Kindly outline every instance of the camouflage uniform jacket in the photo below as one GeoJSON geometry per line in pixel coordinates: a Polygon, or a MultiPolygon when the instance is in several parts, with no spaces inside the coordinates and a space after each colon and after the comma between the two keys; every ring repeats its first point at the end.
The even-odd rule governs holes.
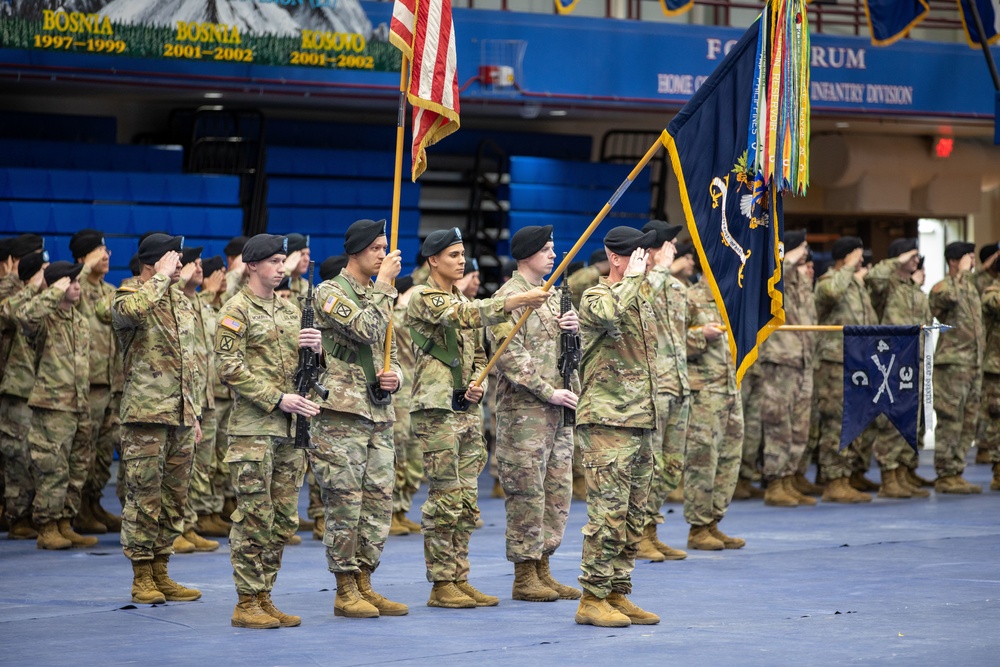
{"type": "Polygon", "coordinates": [[[582,294],[587,290],[595,286],[600,283],[601,274],[599,270],[592,266],[587,266],[576,271],[566,279],[567,283],[571,290],[574,307],[579,311],[582,294]]]}
{"type": "Polygon", "coordinates": [[[657,333],[656,317],[651,304],[640,294],[644,276],[626,276],[614,285],[602,277],[598,285],[586,291],[581,298],[580,318],[583,353],[581,364],[582,390],[578,404],[576,424],[592,424],[624,428],[656,429],[655,397],[657,393],[656,341],[657,333]]]}
{"type": "Polygon", "coordinates": [[[22,290],[25,285],[20,279],[16,270],[1,277],[0,278],[0,300],[6,299],[22,290]]]}
{"type": "MultiPolygon", "coordinates": [[[[469,301],[454,285],[450,293],[443,290],[431,276],[427,283],[414,289],[407,307],[406,325],[446,349],[446,330],[450,327],[456,329],[461,374],[465,387],[479,377],[487,362],[483,341],[484,327],[501,323],[508,319],[503,299],[488,299],[469,301]]],[[[410,413],[428,409],[451,409],[453,382],[451,369],[430,354],[418,349],[414,342],[415,365],[410,405],[410,413]]],[[[470,405],[469,411],[479,411],[478,405],[470,405]]],[[[488,383],[484,381],[481,385],[486,392],[488,383]]]]}
{"type": "Polygon", "coordinates": [[[394,347],[399,365],[402,372],[402,380],[399,391],[393,397],[393,404],[397,422],[403,414],[409,415],[410,396],[415,363],[415,358],[408,329],[405,323],[406,307],[398,304],[394,306],[392,317],[393,327],[394,347]]]}
{"type": "Polygon", "coordinates": [[[256,296],[247,284],[220,309],[214,347],[218,374],[221,380],[234,391],[235,396],[229,423],[230,436],[249,435],[288,437],[293,435],[293,418],[278,408],[282,395],[295,392],[294,379],[299,357],[298,335],[301,328],[301,313],[290,301],[276,296],[268,300],[256,296]]]}
{"type": "MultiPolygon", "coordinates": [[[[18,277],[16,271],[0,277],[0,305],[4,302],[22,291],[25,285],[18,277]]],[[[13,342],[14,335],[17,328],[11,317],[10,320],[0,322],[0,362],[5,362],[10,353],[13,342]]],[[[0,364],[0,374],[2,374],[4,366],[0,364]]]]}
{"type": "MultiPolygon", "coordinates": [[[[839,269],[832,269],[819,279],[816,287],[815,300],[818,323],[822,325],[878,325],[878,319],[867,291],[855,277],[855,271],[850,265],[845,265],[839,269]]],[[[843,334],[839,332],[823,332],[818,335],[817,360],[843,363],[843,334]]]]}
{"type": "Polygon", "coordinates": [[[199,292],[201,302],[203,310],[203,320],[205,327],[208,346],[212,356],[212,361],[209,374],[214,399],[232,399],[232,392],[219,378],[215,361],[214,345],[218,326],[218,314],[221,300],[219,294],[213,293],[199,292]]]}
{"type": "Polygon", "coordinates": [[[9,328],[11,332],[11,344],[4,368],[2,382],[0,382],[0,394],[7,394],[27,400],[31,394],[35,379],[35,337],[26,333],[15,317],[15,312],[26,302],[34,298],[39,294],[39,290],[29,283],[20,291],[0,303],[0,320],[5,328],[9,328]]]}
{"type": "Polygon", "coordinates": [[[883,305],[879,313],[881,325],[928,325],[932,323],[932,317],[927,296],[917,284],[909,277],[902,277],[895,273],[900,263],[896,258],[891,258],[877,264],[866,279],[866,284],[870,289],[884,289],[884,294],[880,299],[883,305]],[[884,288],[876,284],[883,279],[877,274],[873,285],[872,277],[884,264],[888,264],[891,269],[886,279],[884,288]]]}
{"type": "Polygon", "coordinates": [[[1000,284],[1000,278],[992,276],[988,271],[976,271],[973,275],[973,282],[981,297],[985,293],[988,288],[994,285],[1000,284]]]}
{"type": "Polygon", "coordinates": [[[157,274],[144,283],[138,277],[125,280],[115,294],[112,309],[113,325],[122,348],[126,381],[121,401],[121,423],[146,423],[176,426],[193,426],[201,411],[201,397],[197,391],[194,371],[196,367],[194,310],[181,291],[170,284],[170,278],[157,274]]]}
{"type": "Polygon", "coordinates": [[[217,373],[215,369],[214,344],[215,324],[215,313],[203,300],[200,294],[196,292],[189,296],[185,295],[191,304],[194,314],[195,335],[194,340],[194,350],[197,363],[196,392],[201,398],[201,408],[215,409],[215,402],[214,384],[217,380],[217,373]]]}
{"type": "MultiPolygon", "coordinates": [[[[772,363],[777,365],[808,369],[812,369],[815,341],[815,333],[809,332],[778,331],[773,333],[760,345],[758,361],[772,363]]],[[[795,267],[788,262],[783,262],[784,294],[783,304],[787,325],[816,325],[816,310],[811,286],[795,267]]]]}
{"type": "Polygon", "coordinates": [[[290,297],[289,297],[293,304],[297,305],[301,304],[300,297],[302,298],[306,297],[308,290],[308,282],[306,276],[290,276],[289,281],[290,293],[290,297]]]}
{"type": "Polygon", "coordinates": [[[709,343],[700,328],[711,322],[722,323],[722,318],[706,279],[702,277],[700,281],[688,288],[688,297],[689,309],[688,320],[691,327],[688,331],[688,364],[690,384],[693,391],[705,390],[716,393],[735,394],[739,393],[735,380],[735,368],[726,333],[709,343]]]}
{"type": "MultiPolygon", "coordinates": [[[[560,299],[558,293],[546,301],[538,310],[534,310],[525,323],[514,336],[496,364],[498,375],[496,402],[498,410],[512,411],[524,408],[537,408],[541,404],[546,404],[556,389],[562,389],[564,382],[558,367],[561,345],[561,329],[557,320],[560,312],[560,299]]],[[[488,328],[487,333],[494,350],[498,348],[502,341],[525,311],[524,306],[512,312],[510,321],[488,328]]],[[[516,270],[511,279],[498,289],[493,298],[502,299],[535,288],[516,270]]],[[[572,391],[579,393],[579,376],[575,371],[571,386],[572,391]]]]}
{"type": "Polygon", "coordinates": [[[934,357],[935,365],[957,365],[979,368],[983,362],[985,338],[982,304],[979,294],[974,285],[970,273],[963,271],[956,277],[947,276],[932,288],[929,298],[931,312],[939,322],[953,327],[953,329],[943,332],[938,339],[934,357]]]}
{"type": "Polygon", "coordinates": [[[90,330],[90,386],[107,385],[114,392],[121,392],[124,379],[118,341],[112,325],[111,306],[116,290],[111,284],[103,280],[94,285],[88,278],[92,271],[85,265],[79,276],[81,296],[76,308],[88,322],[90,330]]]}
{"type": "Polygon", "coordinates": [[[983,318],[986,331],[986,343],[983,362],[983,371],[989,373],[1000,374],[1000,281],[995,281],[992,285],[986,288],[982,294],[983,318]]]}
{"type": "Polygon", "coordinates": [[[220,298],[221,303],[225,304],[234,296],[239,293],[247,281],[248,274],[244,268],[243,272],[227,272],[225,275],[226,282],[224,291],[220,298]]]}
{"type": "MultiPolygon", "coordinates": [[[[364,370],[356,357],[359,346],[368,346],[376,373],[383,368],[386,332],[390,322],[396,289],[387,283],[370,281],[364,286],[345,269],[339,274],[351,285],[361,305],[357,305],[341,284],[333,280],[322,282],[315,291],[316,309],[316,328],[322,331],[326,365],[321,383],[329,390],[329,398],[321,404],[326,409],[359,415],[375,422],[391,422],[396,418],[392,404],[381,406],[372,404],[367,393],[367,381],[364,370]],[[349,361],[332,355],[335,347],[352,357],[349,361]]],[[[390,369],[402,376],[402,370],[397,359],[397,341],[394,335],[390,352],[390,369]]]]}
{"type": "Polygon", "coordinates": [[[688,395],[690,391],[687,364],[686,340],[687,336],[687,288],[671,274],[669,269],[656,266],[648,272],[641,289],[642,294],[651,303],[657,319],[658,379],[658,392],[681,396],[688,395]]]}
{"type": "Polygon", "coordinates": [[[418,267],[412,272],[411,276],[414,285],[426,285],[430,275],[430,269],[429,264],[425,262],[425,263],[418,267]]]}
{"type": "Polygon", "coordinates": [[[59,306],[66,292],[50,287],[29,301],[23,302],[14,315],[26,333],[37,337],[35,363],[35,381],[28,401],[29,407],[78,413],[86,413],[89,409],[89,366],[90,334],[87,319],[75,308],[64,310],[59,306]]]}

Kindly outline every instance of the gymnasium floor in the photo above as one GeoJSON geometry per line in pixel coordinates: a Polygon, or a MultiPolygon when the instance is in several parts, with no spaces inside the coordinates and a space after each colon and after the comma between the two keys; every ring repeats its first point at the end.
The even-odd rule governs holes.
{"type": "MultiPolygon", "coordinates": [[[[262,631],[232,628],[229,621],[236,599],[225,541],[218,552],[175,556],[170,563],[173,578],[204,591],[201,601],[137,607],[129,600],[130,570],[114,535],[103,535],[95,548],[54,553],[36,550],[34,542],[0,540],[0,664],[5,665],[354,665],[671,665],[996,665],[1000,660],[1000,492],[989,492],[990,467],[970,465],[965,476],[986,489],[981,496],[938,496],[925,500],[877,500],[866,506],[819,505],[813,508],[766,508],[761,501],[735,502],[722,528],[748,540],[745,550],[692,553],[686,561],[636,564],[633,601],[663,617],[659,625],[606,630],[573,623],[576,602],[532,603],[511,601],[512,566],[504,560],[504,502],[485,497],[480,502],[485,525],[472,538],[472,584],[502,598],[499,607],[468,610],[431,609],[425,606],[430,586],[424,576],[420,536],[390,537],[374,582],[377,590],[410,606],[410,616],[363,620],[333,616],[334,576],[326,571],[323,546],[305,533],[302,546],[288,547],[273,596],[280,609],[304,617],[302,627],[262,631]]],[[[564,544],[551,561],[556,578],[571,584],[578,573],[586,505],[574,501],[564,544]]],[[[684,547],[687,532],[678,505],[668,505],[669,515],[659,537],[673,546],[684,547]]],[[[934,476],[927,451],[920,474],[934,476]]],[[[112,488],[106,489],[105,507],[117,507],[112,488]]],[[[487,497],[490,480],[483,476],[480,488],[487,497]]]]}

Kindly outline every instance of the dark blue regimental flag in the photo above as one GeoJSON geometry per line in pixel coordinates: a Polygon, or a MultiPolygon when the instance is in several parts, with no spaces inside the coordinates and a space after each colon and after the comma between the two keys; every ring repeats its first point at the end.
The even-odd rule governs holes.
{"type": "Polygon", "coordinates": [[[784,323],[779,238],[782,217],[780,197],[774,196],[774,188],[765,186],[753,169],[754,157],[748,157],[748,147],[754,144],[758,127],[751,122],[751,110],[754,105],[757,46],[761,21],[757,20],[668,126],[662,140],[670,154],[689,231],[728,332],[729,345],[736,367],[738,381],[757,357],[757,348],[775,328],[784,323]]]}
{"type": "Polygon", "coordinates": [[[1000,37],[1000,0],[958,0],[961,12],[961,17],[969,45],[977,48],[984,40],[988,44],[994,44],[1000,37]],[[980,36],[970,4],[975,4],[982,22],[984,35],[980,36]]]}
{"type": "Polygon", "coordinates": [[[919,325],[906,326],[845,326],[843,343],[844,351],[844,395],[842,428],[840,448],[844,448],[853,440],[880,414],[885,414],[910,445],[916,449],[920,378],[919,373],[919,325]]]}
{"type": "Polygon", "coordinates": [[[927,0],[865,0],[865,7],[872,43],[879,46],[887,46],[906,36],[910,30],[923,20],[930,11],[927,0]]]}

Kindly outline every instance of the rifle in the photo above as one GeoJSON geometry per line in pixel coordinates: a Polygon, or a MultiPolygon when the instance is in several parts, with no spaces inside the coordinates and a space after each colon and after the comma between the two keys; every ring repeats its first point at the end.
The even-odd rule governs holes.
{"type": "MultiPolygon", "coordinates": [[[[305,348],[299,348],[299,362],[294,376],[295,390],[297,394],[304,397],[308,395],[309,391],[313,390],[324,400],[328,399],[329,390],[318,382],[319,374],[319,355],[311,349],[305,348]]],[[[306,297],[299,297],[302,304],[301,329],[315,328],[314,291],[314,262],[310,261],[308,267],[308,288],[306,297]]],[[[294,447],[298,449],[315,449],[315,445],[311,443],[308,418],[301,415],[296,415],[296,429],[294,447]]]]}
{"type": "MultiPolygon", "coordinates": [[[[579,334],[562,330],[560,336],[560,354],[558,362],[559,371],[563,378],[563,389],[572,389],[572,377],[574,372],[579,366],[582,357],[579,334]]],[[[562,290],[560,308],[560,316],[564,315],[572,309],[572,294],[565,277],[562,282],[562,290]]],[[[575,409],[563,406],[563,427],[575,427],[575,409]]]]}

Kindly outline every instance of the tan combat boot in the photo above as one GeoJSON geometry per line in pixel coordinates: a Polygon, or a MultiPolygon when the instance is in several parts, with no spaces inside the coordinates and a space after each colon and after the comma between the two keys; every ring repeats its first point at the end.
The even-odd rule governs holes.
{"type": "Polygon", "coordinates": [[[878,493],[878,497],[883,498],[912,498],[913,495],[908,486],[901,483],[899,477],[900,468],[896,468],[890,470],[882,469],[882,482],[881,487],[878,493]]]}
{"type": "Polygon", "coordinates": [[[514,563],[514,578],[511,596],[515,600],[538,602],[550,602],[559,599],[558,593],[541,582],[538,578],[536,560],[514,563]]]}
{"type": "Polygon", "coordinates": [[[403,616],[408,614],[408,606],[403,603],[392,601],[373,590],[371,583],[371,571],[362,567],[356,575],[357,588],[362,597],[370,604],[378,610],[380,616],[403,616]]]}
{"type": "Polygon", "coordinates": [[[239,601],[235,608],[231,621],[231,626],[255,629],[268,629],[281,627],[280,621],[264,612],[259,603],[258,595],[239,594],[239,601]]]}
{"type": "Polygon", "coordinates": [[[473,608],[477,606],[475,600],[465,594],[456,586],[454,582],[434,582],[427,606],[431,607],[450,608],[454,609],[465,608],[473,608]]]}
{"type": "Polygon", "coordinates": [[[378,618],[379,610],[373,605],[364,599],[359,592],[354,572],[339,572],[335,574],[337,586],[334,609],[334,615],[351,618],[378,618]]]}
{"type": "Polygon", "coordinates": [[[456,581],[455,586],[464,594],[474,600],[477,607],[490,607],[499,605],[499,599],[498,597],[485,594],[475,588],[467,581],[456,581]]]}
{"type": "Polygon", "coordinates": [[[986,448],[981,446],[977,446],[976,451],[975,464],[989,464],[991,460],[990,457],[990,451],[986,448]]]}
{"type": "Polygon", "coordinates": [[[79,512],[72,522],[73,527],[81,533],[92,534],[104,534],[108,532],[107,526],[100,521],[93,511],[93,506],[89,496],[84,496],[81,500],[79,512]]]}
{"type": "Polygon", "coordinates": [[[718,521],[711,523],[708,527],[710,534],[718,540],[721,541],[725,549],[741,549],[746,545],[746,541],[744,539],[737,537],[732,537],[722,532],[718,525],[718,521]]]}
{"type": "Polygon", "coordinates": [[[237,508],[235,497],[226,497],[223,504],[222,515],[227,518],[230,518],[237,508]]]}
{"type": "Polygon", "coordinates": [[[158,589],[152,578],[151,565],[151,561],[132,561],[133,577],[133,581],[131,591],[132,601],[141,604],[161,604],[165,603],[166,599],[165,595],[158,589]]]}
{"type": "Polygon", "coordinates": [[[289,615],[282,612],[275,607],[271,598],[270,592],[266,591],[262,591],[256,595],[259,607],[263,613],[278,621],[281,627],[295,627],[301,625],[301,616],[289,615]]]}
{"type": "Polygon", "coordinates": [[[72,542],[61,535],[56,522],[48,522],[39,528],[37,539],[37,549],[58,550],[67,549],[73,546],[72,542]]]}
{"type": "Polygon", "coordinates": [[[69,518],[63,518],[58,521],[58,528],[59,532],[63,537],[71,542],[73,546],[82,547],[89,547],[98,544],[98,538],[94,537],[85,537],[76,533],[73,529],[69,518]]]}
{"type": "Polygon", "coordinates": [[[817,500],[799,491],[794,483],[794,476],[790,475],[780,479],[786,492],[797,500],[799,505],[810,506],[814,506],[817,504],[817,500]]]}
{"type": "Polygon", "coordinates": [[[927,488],[935,486],[935,482],[931,480],[924,478],[918,474],[915,468],[907,468],[905,473],[910,484],[912,486],[920,488],[927,487],[927,488]]]}
{"type": "Polygon", "coordinates": [[[960,475],[953,475],[949,476],[942,476],[937,479],[935,483],[935,490],[940,493],[955,494],[977,494],[982,492],[982,488],[977,485],[973,485],[969,483],[960,475]]]}
{"type": "Polygon", "coordinates": [[[850,475],[849,484],[858,491],[865,492],[874,492],[879,490],[880,486],[865,477],[864,471],[856,470],[850,475]]]}
{"type": "Polygon", "coordinates": [[[614,609],[628,617],[631,623],[635,625],[652,625],[660,623],[660,617],[657,615],[642,609],[629,600],[625,594],[613,592],[608,595],[607,600],[608,604],[614,609]]]}
{"type": "Polygon", "coordinates": [[[776,478],[768,482],[764,497],[764,504],[769,506],[784,507],[795,507],[800,504],[796,496],[789,492],[784,483],[784,478],[776,478]]]}
{"type": "Polygon", "coordinates": [[[212,513],[211,516],[211,520],[213,524],[221,528],[225,531],[225,537],[229,537],[229,532],[231,529],[231,522],[225,517],[218,513],[212,513]]]}
{"type": "Polygon", "coordinates": [[[302,538],[297,534],[293,534],[286,543],[287,546],[294,546],[302,544],[302,538]]]}
{"type": "Polygon", "coordinates": [[[638,560],[648,560],[652,562],[663,562],[665,559],[664,555],[658,550],[649,535],[651,527],[655,532],[655,524],[649,524],[643,529],[643,533],[637,545],[637,550],[635,558],[638,560]]]}
{"type": "Polygon", "coordinates": [[[413,534],[422,534],[422,528],[420,524],[409,519],[406,515],[404,511],[399,511],[397,514],[397,521],[409,530],[413,534]]]}
{"type": "Polygon", "coordinates": [[[1000,462],[994,463],[992,469],[993,477],[990,485],[990,489],[994,491],[1000,491],[1000,462]]]}
{"type": "Polygon", "coordinates": [[[193,601],[198,600],[201,596],[200,590],[187,588],[170,578],[168,572],[168,558],[165,556],[155,556],[151,565],[152,579],[158,590],[162,592],[168,601],[193,601]]]}
{"type": "Polygon", "coordinates": [[[574,477],[572,484],[572,496],[573,500],[578,500],[587,501],[587,489],[585,477],[574,477]]]}
{"type": "Polygon", "coordinates": [[[687,544],[688,549],[699,550],[723,550],[725,547],[722,541],[718,539],[711,534],[709,526],[696,526],[692,525],[690,528],[687,544]]]}
{"type": "Polygon", "coordinates": [[[95,496],[92,500],[92,512],[97,519],[106,526],[108,532],[121,532],[121,517],[105,510],[101,504],[101,500],[99,496],[95,496]]]}
{"type": "Polygon", "coordinates": [[[672,503],[684,503],[684,495],[683,480],[680,480],[677,487],[668,493],[665,502],[672,503]]]}
{"type": "Polygon", "coordinates": [[[8,539],[15,540],[37,539],[38,533],[32,525],[31,520],[27,517],[23,517],[13,521],[9,528],[8,539]]]}
{"type": "Polygon", "coordinates": [[[183,534],[184,539],[194,545],[195,551],[202,552],[209,552],[217,550],[219,547],[219,541],[211,540],[206,539],[200,535],[193,529],[188,529],[183,534]]]}
{"type": "Polygon", "coordinates": [[[312,532],[314,540],[322,541],[324,537],[325,533],[325,518],[320,518],[315,521],[314,527],[312,532]]]}
{"type": "Polygon", "coordinates": [[[196,549],[195,545],[185,538],[184,535],[178,535],[173,541],[172,545],[174,553],[181,554],[193,553],[196,549]]]}
{"type": "Polygon", "coordinates": [[[804,495],[813,496],[821,496],[823,492],[823,488],[811,483],[801,472],[797,472],[792,478],[792,482],[798,492],[804,495]]]}
{"type": "Polygon", "coordinates": [[[553,590],[559,595],[559,599],[574,600],[580,599],[581,593],[579,589],[564,585],[554,579],[551,573],[548,554],[543,554],[542,559],[536,562],[536,567],[539,580],[549,588],[553,590]]]}
{"type": "Polygon", "coordinates": [[[229,530],[215,523],[211,514],[203,514],[198,516],[197,522],[194,529],[199,536],[218,537],[228,537],[229,530]]]}
{"type": "Polygon", "coordinates": [[[908,490],[913,498],[929,498],[930,492],[924,489],[917,483],[910,481],[909,471],[906,467],[901,466],[895,469],[896,479],[900,485],[908,490]]]}
{"type": "Polygon", "coordinates": [[[871,498],[868,494],[862,493],[854,489],[850,484],[848,478],[844,477],[828,481],[822,497],[823,502],[854,503],[871,502],[871,498]]]}
{"type": "Polygon", "coordinates": [[[505,499],[506,495],[500,482],[499,479],[494,479],[491,495],[492,498],[501,499],[505,499]]]}
{"type": "Polygon", "coordinates": [[[663,555],[664,559],[669,561],[678,560],[682,560],[687,557],[687,553],[682,550],[673,548],[659,540],[657,536],[657,525],[653,523],[646,527],[646,531],[648,531],[648,535],[654,547],[663,555]]]}
{"type": "Polygon", "coordinates": [[[401,536],[410,534],[410,531],[408,527],[400,523],[398,516],[398,512],[392,514],[389,530],[389,536],[401,536]]]}
{"type": "Polygon", "coordinates": [[[629,617],[610,605],[607,599],[598,598],[591,593],[583,591],[574,620],[577,624],[592,625],[602,627],[628,627],[632,623],[629,617]]]}

